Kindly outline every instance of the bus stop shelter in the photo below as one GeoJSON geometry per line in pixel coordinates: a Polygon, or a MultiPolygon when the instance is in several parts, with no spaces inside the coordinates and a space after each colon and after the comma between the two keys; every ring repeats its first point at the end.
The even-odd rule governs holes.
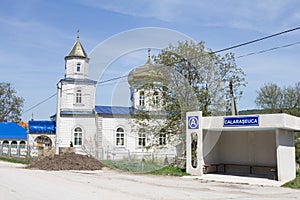
{"type": "Polygon", "coordinates": [[[205,173],[218,173],[235,175],[261,177],[273,179],[280,181],[288,181],[294,179],[296,175],[295,148],[294,143],[294,131],[300,131],[300,118],[286,114],[267,114],[261,115],[229,116],[203,117],[201,112],[187,112],[187,134],[186,138],[187,162],[186,161],[187,172],[193,175],[202,175],[205,173]]]}

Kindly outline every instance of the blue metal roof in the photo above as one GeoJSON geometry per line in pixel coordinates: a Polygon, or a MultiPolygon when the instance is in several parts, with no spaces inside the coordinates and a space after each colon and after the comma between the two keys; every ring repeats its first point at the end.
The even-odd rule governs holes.
{"type": "Polygon", "coordinates": [[[112,106],[95,106],[95,110],[97,114],[104,114],[115,115],[113,114],[118,115],[128,115],[133,113],[133,108],[131,107],[112,106]]]}
{"type": "Polygon", "coordinates": [[[74,110],[76,111],[72,110],[61,110],[60,114],[63,115],[90,115],[95,114],[91,111],[78,111],[74,110]]]}
{"type": "Polygon", "coordinates": [[[29,133],[46,133],[51,134],[55,133],[56,129],[56,125],[55,121],[29,121],[28,125],[29,133]]]}
{"type": "Polygon", "coordinates": [[[27,136],[26,129],[13,122],[0,122],[0,139],[22,139],[26,140],[27,138],[27,136]]]}

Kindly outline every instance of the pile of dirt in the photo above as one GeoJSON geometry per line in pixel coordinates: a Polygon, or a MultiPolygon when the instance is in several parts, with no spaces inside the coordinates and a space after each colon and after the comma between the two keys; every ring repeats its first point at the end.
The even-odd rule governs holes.
{"type": "Polygon", "coordinates": [[[40,160],[38,160],[32,164],[26,167],[27,168],[31,169],[50,170],[98,170],[102,169],[102,163],[98,160],[86,155],[82,155],[73,153],[65,153],[63,154],[62,154],[46,157],[40,160]]]}

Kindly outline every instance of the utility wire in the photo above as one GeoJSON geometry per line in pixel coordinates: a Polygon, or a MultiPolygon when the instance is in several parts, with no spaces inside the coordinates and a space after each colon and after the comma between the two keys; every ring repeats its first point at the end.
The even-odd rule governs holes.
{"type": "Polygon", "coordinates": [[[300,27],[295,27],[297,28],[290,29],[274,34],[264,37],[260,38],[250,41],[236,45],[230,47],[215,51],[211,52],[212,53],[217,53],[225,51],[236,48],[247,45],[253,43],[267,39],[280,35],[294,31],[299,30],[300,28],[300,27]]]}
{"type": "Polygon", "coordinates": [[[22,113],[23,114],[37,107],[45,102],[49,100],[58,94],[56,93],[58,92],[55,93],[49,97],[40,102],[33,106],[29,108],[22,113]]]}
{"type": "Polygon", "coordinates": [[[236,57],[236,59],[245,57],[257,54],[259,54],[275,50],[288,47],[293,46],[299,44],[300,44],[300,40],[299,42],[297,42],[289,44],[276,47],[275,47],[268,49],[255,52],[254,52],[247,54],[239,56],[236,57]]]}
{"type": "MultiPolygon", "coordinates": [[[[215,51],[210,52],[208,52],[212,54],[221,52],[247,45],[260,41],[271,38],[277,36],[294,31],[295,31],[300,29],[300,27],[295,27],[297,28],[290,29],[274,34],[264,37],[260,38],[250,41],[236,45],[226,48],[215,51]]],[[[236,57],[236,58],[240,58],[250,56],[256,54],[264,53],[270,51],[276,50],[277,49],[284,48],[298,44],[300,44],[300,42],[290,44],[281,46],[255,52],[236,57]]],[[[24,111],[22,114],[26,113],[42,104],[57,95],[57,93],[54,94],[40,102],[24,111]]],[[[97,82],[97,85],[117,80],[128,77],[128,75],[124,75],[122,76],[121,76],[97,82]]],[[[63,91],[61,92],[64,92],[72,89],[68,89],[63,91]]]]}

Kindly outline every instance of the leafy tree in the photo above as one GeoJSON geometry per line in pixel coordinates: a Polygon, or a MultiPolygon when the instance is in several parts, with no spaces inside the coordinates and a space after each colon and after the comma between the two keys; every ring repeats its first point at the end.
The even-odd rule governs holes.
{"type": "Polygon", "coordinates": [[[174,70],[184,77],[189,86],[196,96],[198,104],[198,108],[202,111],[204,116],[216,115],[221,111],[230,111],[230,96],[229,85],[230,79],[234,84],[234,95],[238,100],[242,96],[242,92],[241,88],[246,86],[247,82],[245,80],[245,74],[242,69],[237,67],[233,53],[228,53],[223,56],[217,55],[205,50],[204,42],[196,43],[192,41],[185,41],[183,42],[178,42],[178,46],[169,45],[169,47],[165,48],[155,59],[156,63],[161,64],[174,70]],[[225,109],[223,105],[227,105],[225,109]]]}
{"type": "Polygon", "coordinates": [[[13,121],[16,122],[20,121],[21,111],[22,113],[23,103],[24,101],[22,97],[20,97],[16,96],[16,92],[14,88],[12,87],[10,83],[6,83],[2,82],[0,84],[0,120],[1,122],[5,120],[13,121]]]}
{"type": "Polygon", "coordinates": [[[267,83],[257,91],[258,95],[255,101],[255,103],[259,106],[264,109],[269,109],[271,113],[277,112],[275,111],[281,108],[282,108],[283,94],[282,90],[277,84],[273,83],[267,83]]]}
{"type": "Polygon", "coordinates": [[[264,86],[259,89],[258,94],[255,101],[257,105],[265,110],[264,112],[267,113],[277,113],[282,112],[290,114],[297,116],[300,116],[300,81],[293,86],[284,87],[282,88],[278,86],[278,85],[274,83],[270,83],[264,84],[264,86]]]}
{"type": "Polygon", "coordinates": [[[184,151],[185,137],[185,115],[187,111],[201,110],[204,116],[219,115],[230,111],[230,106],[228,106],[230,101],[229,81],[232,80],[235,86],[234,91],[236,97],[239,98],[243,95],[241,88],[247,84],[245,80],[245,75],[242,69],[237,67],[234,56],[231,52],[222,57],[205,50],[204,42],[196,43],[189,41],[183,42],[178,42],[178,46],[169,45],[168,47],[162,50],[158,56],[154,56],[154,60],[156,64],[156,69],[152,77],[156,84],[149,84],[148,89],[161,90],[163,103],[161,110],[164,112],[152,112],[146,109],[138,111],[135,116],[138,126],[143,128],[155,135],[160,135],[158,131],[165,130],[168,142],[173,142],[180,146],[178,151],[184,151]],[[155,117],[158,113],[161,117],[155,117]]]}

